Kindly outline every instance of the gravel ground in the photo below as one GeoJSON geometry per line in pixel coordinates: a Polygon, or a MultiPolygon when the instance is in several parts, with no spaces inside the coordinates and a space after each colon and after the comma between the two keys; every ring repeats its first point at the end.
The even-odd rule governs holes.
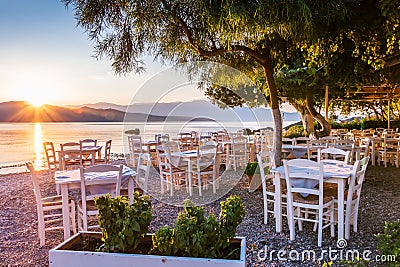
{"type": "MultiPolygon", "coordinates": [[[[1,192],[0,205],[0,266],[48,266],[48,251],[61,242],[63,238],[62,231],[54,231],[46,233],[46,245],[40,249],[37,231],[36,206],[29,174],[25,173],[0,175],[0,188],[1,192]]],[[[262,194],[260,190],[249,194],[247,188],[247,179],[243,177],[230,193],[241,196],[246,206],[246,214],[244,220],[237,230],[237,235],[247,237],[247,251],[246,256],[247,266],[321,266],[326,259],[310,261],[286,261],[278,260],[277,253],[273,252],[273,258],[269,257],[271,251],[285,250],[288,254],[292,249],[300,253],[304,250],[315,250],[318,257],[323,249],[336,249],[336,239],[330,237],[329,230],[324,230],[323,243],[322,249],[317,247],[317,234],[312,231],[312,227],[306,224],[302,232],[296,231],[296,241],[290,241],[288,227],[284,218],[282,233],[275,233],[275,224],[273,218],[269,217],[268,225],[263,224],[262,194]],[[259,259],[258,255],[260,251],[267,252],[267,259],[259,259]]],[[[373,258],[378,252],[375,234],[382,232],[385,221],[393,221],[399,219],[400,209],[400,169],[393,167],[386,168],[369,166],[367,172],[362,195],[359,218],[359,233],[352,232],[346,248],[361,251],[370,250],[373,258]]],[[[153,200],[153,218],[149,231],[154,232],[158,227],[172,224],[181,208],[176,207],[153,200]]],[[[55,187],[52,177],[46,172],[41,172],[40,177],[43,195],[55,195],[55,187]]],[[[206,212],[219,214],[219,200],[206,205],[206,212]]],[[[376,262],[370,266],[379,266],[376,262]]],[[[334,262],[333,267],[338,264],[334,262]]]]}

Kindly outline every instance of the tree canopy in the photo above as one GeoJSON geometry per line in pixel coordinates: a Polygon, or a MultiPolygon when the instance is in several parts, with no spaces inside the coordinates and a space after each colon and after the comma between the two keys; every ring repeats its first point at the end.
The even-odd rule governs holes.
{"type": "Polygon", "coordinates": [[[299,53],[304,55],[304,50],[309,51],[315,47],[311,53],[316,58],[322,58],[326,50],[324,45],[314,46],[324,37],[332,33],[337,34],[339,26],[346,23],[347,9],[343,2],[339,0],[316,1],[310,0],[258,0],[220,0],[214,1],[192,0],[150,0],[146,1],[122,0],[117,1],[73,0],[63,0],[67,5],[73,7],[79,25],[83,27],[95,44],[96,57],[105,57],[113,61],[112,65],[116,73],[137,72],[143,71],[142,57],[148,54],[168,63],[188,62],[200,60],[210,60],[226,64],[243,72],[255,81],[262,93],[268,98],[275,124],[274,144],[275,148],[275,161],[280,162],[282,126],[279,104],[279,97],[274,75],[278,69],[293,65],[300,58],[299,53]]]}

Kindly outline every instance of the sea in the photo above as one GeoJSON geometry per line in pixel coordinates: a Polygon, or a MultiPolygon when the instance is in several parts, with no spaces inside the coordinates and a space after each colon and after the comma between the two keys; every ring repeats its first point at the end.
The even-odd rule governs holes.
{"type": "MultiPolygon", "coordinates": [[[[49,141],[54,142],[55,150],[59,150],[61,143],[72,142],[77,142],[80,140],[89,138],[98,140],[98,145],[104,145],[107,140],[112,139],[112,144],[111,153],[114,155],[123,155],[128,153],[127,135],[125,131],[139,129],[144,140],[154,140],[156,134],[161,133],[165,134],[167,133],[173,138],[180,132],[196,131],[200,133],[225,129],[229,132],[233,132],[245,128],[253,130],[268,127],[273,127],[273,122],[269,121],[263,122],[228,122],[224,123],[204,121],[192,121],[190,122],[175,122],[161,123],[157,122],[137,123],[0,123],[0,174],[4,174],[22,172],[26,171],[24,163],[28,161],[33,161],[36,169],[45,169],[46,163],[45,155],[42,146],[42,142],[49,141]]],[[[296,122],[290,121],[284,121],[284,126],[289,125],[296,122]]]]}

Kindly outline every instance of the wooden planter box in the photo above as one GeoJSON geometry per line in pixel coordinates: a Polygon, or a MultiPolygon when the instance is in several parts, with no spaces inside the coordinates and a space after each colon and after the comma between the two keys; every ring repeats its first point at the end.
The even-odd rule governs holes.
{"type": "MultiPolygon", "coordinates": [[[[240,259],[236,260],[201,258],[180,257],[137,254],[111,253],[103,252],[79,251],[69,250],[72,246],[87,236],[89,236],[101,239],[101,233],[87,232],[80,232],[62,243],[53,249],[49,251],[49,267],[57,267],[72,266],[77,267],[81,266],[88,267],[92,266],[99,267],[103,266],[106,267],[112,266],[125,267],[159,267],[188,267],[186,266],[195,267],[223,266],[236,267],[242,267],[246,266],[245,256],[246,250],[245,237],[238,237],[233,239],[232,243],[240,244],[240,259]]],[[[147,236],[151,239],[151,234],[147,236]]]]}

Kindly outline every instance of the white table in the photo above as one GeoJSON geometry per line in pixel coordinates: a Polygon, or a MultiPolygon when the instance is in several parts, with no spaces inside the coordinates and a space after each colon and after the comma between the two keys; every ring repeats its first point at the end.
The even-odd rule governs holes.
{"type": "MultiPolygon", "coordinates": [[[[187,169],[188,174],[189,190],[189,194],[191,197],[193,193],[192,182],[193,174],[192,176],[193,168],[193,162],[197,159],[198,155],[197,154],[197,150],[187,150],[189,151],[176,152],[172,152],[171,155],[171,163],[176,166],[179,166],[179,162],[180,160],[184,160],[188,165],[188,171],[187,169]]],[[[221,154],[224,154],[221,152],[217,152],[216,154],[216,158],[214,162],[213,172],[213,177],[218,177],[219,174],[218,171],[220,164],[220,158],[221,154]]],[[[213,193],[215,194],[218,186],[217,182],[214,178],[213,181],[213,193]]],[[[199,194],[201,197],[201,186],[198,186],[199,194]]]]}
{"type": "MultiPolygon", "coordinates": [[[[344,194],[346,182],[349,177],[350,177],[352,169],[352,165],[339,166],[331,164],[325,164],[324,167],[324,182],[334,183],[338,184],[338,239],[343,239],[345,235],[344,226],[345,226],[344,205],[345,198],[344,194]]],[[[270,170],[274,174],[275,196],[275,202],[274,211],[276,222],[276,232],[281,232],[282,228],[282,208],[281,185],[280,180],[285,178],[284,174],[284,170],[283,166],[270,170]]],[[[347,240],[350,236],[346,236],[347,240]]],[[[308,171],[305,168],[304,171],[308,171]]],[[[346,231],[346,234],[350,231],[346,231]]]]}
{"type": "Polygon", "coordinates": [[[283,153],[287,153],[291,154],[296,158],[300,158],[306,154],[307,152],[307,146],[297,145],[284,145],[286,144],[282,145],[282,151],[283,153]]]}
{"type": "MultiPolygon", "coordinates": [[[[92,157],[92,165],[96,164],[95,163],[96,155],[97,153],[97,158],[101,158],[101,154],[102,146],[82,146],[82,154],[86,159],[90,154],[92,157]]],[[[66,168],[65,163],[63,159],[62,152],[61,150],[58,151],[59,165],[59,169],[60,171],[66,168]]],[[[75,153],[80,153],[80,151],[74,150],[64,150],[65,155],[66,154],[71,153],[77,154],[75,153]]]]}
{"type": "MultiPolygon", "coordinates": [[[[74,170],[58,171],[55,172],[55,181],[56,185],[60,186],[61,190],[62,202],[63,221],[64,233],[64,239],[70,238],[69,206],[68,208],[68,190],[75,188],[80,188],[80,172],[79,168],[74,170]]],[[[130,199],[132,195],[134,190],[134,185],[133,178],[137,173],[128,167],[124,166],[122,176],[122,185],[128,180],[128,190],[130,199]]],[[[91,172],[90,177],[92,179],[96,179],[91,172]]],[[[101,177],[99,174],[99,178],[101,177]]]]}

